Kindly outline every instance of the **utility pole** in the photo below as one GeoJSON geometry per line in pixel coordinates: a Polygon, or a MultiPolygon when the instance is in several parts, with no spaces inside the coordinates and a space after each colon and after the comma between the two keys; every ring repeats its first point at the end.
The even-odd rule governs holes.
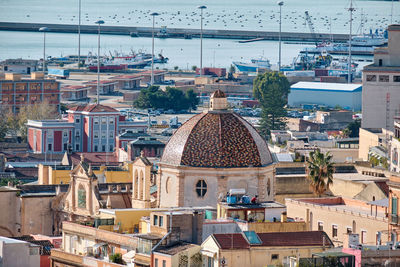
{"type": "Polygon", "coordinates": [[[350,26],[349,39],[348,50],[349,48],[348,55],[348,83],[351,83],[352,81],[352,69],[351,64],[352,60],[351,55],[352,43],[352,15],[355,10],[355,9],[353,6],[353,1],[351,0],[350,2],[350,6],[348,10],[349,10],[350,14],[350,26]]]}

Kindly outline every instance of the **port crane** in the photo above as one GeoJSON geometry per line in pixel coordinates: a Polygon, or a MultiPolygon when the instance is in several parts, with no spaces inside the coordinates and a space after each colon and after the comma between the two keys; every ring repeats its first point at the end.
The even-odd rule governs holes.
{"type": "Polygon", "coordinates": [[[313,23],[308,11],[305,11],[305,18],[310,30],[311,36],[315,41],[316,45],[318,45],[317,36],[315,32],[314,24],[313,23]]]}

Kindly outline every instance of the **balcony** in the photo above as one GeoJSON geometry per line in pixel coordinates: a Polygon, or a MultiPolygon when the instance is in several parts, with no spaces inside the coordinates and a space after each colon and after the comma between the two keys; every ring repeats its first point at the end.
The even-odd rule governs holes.
{"type": "Polygon", "coordinates": [[[391,214],[391,218],[390,223],[394,225],[397,225],[398,223],[398,215],[396,214],[391,214]]]}

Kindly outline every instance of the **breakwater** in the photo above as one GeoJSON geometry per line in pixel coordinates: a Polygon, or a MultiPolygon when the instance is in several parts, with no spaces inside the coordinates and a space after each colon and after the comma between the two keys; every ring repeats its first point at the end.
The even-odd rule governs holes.
{"type": "MultiPolygon", "coordinates": [[[[203,38],[231,39],[242,40],[249,40],[256,39],[257,41],[262,40],[273,40],[275,41],[279,39],[279,32],[265,31],[231,30],[221,30],[203,29],[203,38]]],[[[37,31],[42,27],[48,27],[50,32],[65,33],[78,33],[78,25],[69,24],[29,23],[0,22],[0,31],[29,31],[33,32],[37,31]]],[[[293,42],[318,42],[332,39],[336,42],[346,42],[348,39],[348,35],[344,34],[318,34],[290,32],[282,32],[281,35],[282,41],[293,42]]],[[[103,26],[101,28],[101,34],[118,35],[129,35],[133,37],[152,37],[152,27],[146,27],[112,26],[103,26]]],[[[200,29],[178,28],[166,28],[165,30],[160,28],[155,28],[155,36],[161,38],[200,38],[200,29]]],[[[98,34],[98,25],[81,25],[81,33],[86,34],[98,34]]]]}

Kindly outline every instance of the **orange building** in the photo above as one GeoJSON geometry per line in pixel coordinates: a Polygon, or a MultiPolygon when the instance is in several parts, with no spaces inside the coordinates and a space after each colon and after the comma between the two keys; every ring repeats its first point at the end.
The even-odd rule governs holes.
{"type": "Polygon", "coordinates": [[[25,106],[43,102],[45,101],[50,105],[56,106],[58,111],[60,108],[60,83],[53,79],[46,79],[42,73],[33,72],[30,78],[22,78],[22,74],[12,73],[6,73],[4,78],[0,80],[0,102],[3,106],[10,107],[13,113],[18,113],[21,108],[25,106]]]}

